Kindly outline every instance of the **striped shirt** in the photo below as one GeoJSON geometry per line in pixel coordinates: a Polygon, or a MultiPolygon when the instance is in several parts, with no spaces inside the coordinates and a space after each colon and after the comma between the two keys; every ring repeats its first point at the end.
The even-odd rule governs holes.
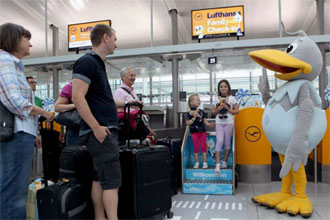
{"type": "Polygon", "coordinates": [[[0,100],[3,105],[11,112],[15,114],[15,124],[14,133],[22,131],[37,137],[38,121],[38,117],[29,115],[35,102],[33,92],[31,88],[28,84],[25,77],[24,72],[24,66],[21,60],[4,50],[0,50],[0,100]]]}

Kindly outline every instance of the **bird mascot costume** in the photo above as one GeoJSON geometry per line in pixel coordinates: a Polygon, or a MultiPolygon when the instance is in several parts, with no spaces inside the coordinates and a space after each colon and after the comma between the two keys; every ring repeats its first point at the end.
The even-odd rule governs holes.
{"type": "Polygon", "coordinates": [[[299,214],[304,217],[310,217],[313,211],[313,207],[312,203],[305,193],[307,181],[304,165],[307,163],[308,155],[317,145],[321,140],[326,130],[327,124],[325,112],[322,110],[320,98],[311,82],[320,74],[322,67],[322,55],[317,45],[301,31],[292,34],[301,36],[288,46],[285,52],[269,49],[250,52],[249,55],[254,61],[264,67],[262,76],[260,78],[259,89],[262,95],[263,100],[266,105],[262,120],[262,126],[266,136],[270,142],[274,151],[278,153],[282,166],[280,173],[282,180],[282,186],[280,192],[259,195],[252,198],[254,202],[273,208],[280,212],[286,212],[292,215],[299,214]],[[287,81],[271,96],[266,72],[265,68],[276,72],[275,77],[281,80],[287,81]],[[292,183],[294,184],[295,194],[291,191],[292,183]]]}

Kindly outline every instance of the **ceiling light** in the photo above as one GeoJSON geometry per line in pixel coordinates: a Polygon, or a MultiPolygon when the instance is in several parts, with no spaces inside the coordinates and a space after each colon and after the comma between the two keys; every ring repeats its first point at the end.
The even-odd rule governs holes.
{"type": "Polygon", "coordinates": [[[71,0],[70,2],[72,6],[73,7],[78,10],[80,10],[86,7],[85,6],[84,0],[71,0]]]}

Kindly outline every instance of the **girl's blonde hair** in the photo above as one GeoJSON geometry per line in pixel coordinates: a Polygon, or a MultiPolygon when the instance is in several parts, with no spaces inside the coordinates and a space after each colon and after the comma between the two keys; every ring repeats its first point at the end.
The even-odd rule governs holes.
{"type": "Polygon", "coordinates": [[[190,95],[188,99],[188,104],[191,109],[192,105],[191,107],[191,101],[192,101],[194,97],[199,97],[199,95],[197,94],[192,94],[194,95],[190,95]]]}

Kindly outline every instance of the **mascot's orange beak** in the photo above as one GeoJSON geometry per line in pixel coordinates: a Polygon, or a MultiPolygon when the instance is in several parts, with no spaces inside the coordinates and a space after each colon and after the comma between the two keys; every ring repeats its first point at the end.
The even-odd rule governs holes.
{"type": "Polygon", "coordinates": [[[284,52],[278,50],[268,49],[266,50],[261,50],[250,52],[249,55],[253,60],[265,68],[282,74],[275,74],[275,78],[276,77],[282,80],[286,80],[288,81],[297,76],[302,72],[305,74],[309,74],[312,70],[311,65],[292,56],[284,52]]]}

